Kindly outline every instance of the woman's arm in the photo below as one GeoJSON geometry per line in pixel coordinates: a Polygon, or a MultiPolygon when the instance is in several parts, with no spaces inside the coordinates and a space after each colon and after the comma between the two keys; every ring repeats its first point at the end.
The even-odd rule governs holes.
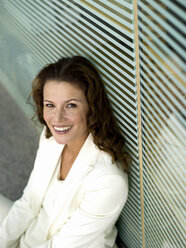
{"type": "MultiPolygon", "coordinates": [[[[41,245],[33,248],[88,248],[103,248],[105,243],[104,236],[105,235],[109,235],[109,232],[106,234],[105,230],[113,229],[113,227],[127,199],[128,193],[128,179],[124,180],[121,176],[117,175],[107,175],[95,180],[93,185],[90,186],[88,190],[85,194],[83,199],[80,205],[74,212],[68,220],[62,227],[60,231],[51,239],[47,242],[41,245]]],[[[115,240],[117,233],[116,229],[111,235],[111,241],[115,240]]]]}
{"type": "Polygon", "coordinates": [[[22,197],[14,203],[7,216],[3,222],[0,227],[0,247],[3,248],[7,248],[11,247],[12,248],[17,247],[19,240],[19,239],[29,225],[34,216],[32,209],[30,207],[30,202],[29,195],[25,193],[24,193],[22,197]]]}

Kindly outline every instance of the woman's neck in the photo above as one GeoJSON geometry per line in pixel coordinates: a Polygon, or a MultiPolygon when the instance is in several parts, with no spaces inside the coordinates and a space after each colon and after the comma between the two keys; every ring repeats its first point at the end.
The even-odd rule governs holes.
{"type": "Polygon", "coordinates": [[[88,136],[88,134],[85,135],[85,136],[72,143],[68,144],[66,144],[64,148],[64,152],[73,158],[77,156],[83,145],[88,136]]]}

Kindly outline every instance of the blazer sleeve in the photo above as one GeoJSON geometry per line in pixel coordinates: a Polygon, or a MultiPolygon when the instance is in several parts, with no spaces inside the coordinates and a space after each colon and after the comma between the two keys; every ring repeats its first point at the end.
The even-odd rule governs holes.
{"type": "MultiPolygon", "coordinates": [[[[41,245],[33,248],[88,248],[101,248],[105,247],[104,244],[104,238],[105,230],[113,230],[114,225],[120,214],[125,203],[127,199],[128,193],[128,180],[126,176],[124,180],[120,175],[109,175],[105,176],[102,176],[98,179],[94,181],[94,184],[90,185],[88,190],[84,195],[83,199],[79,206],[73,213],[57,234],[51,239],[47,242],[41,245]]],[[[114,240],[118,232],[115,229],[114,238],[110,240],[114,240]]]]}
{"type": "MultiPolygon", "coordinates": [[[[19,200],[15,201],[8,214],[0,226],[0,247],[3,248],[13,248],[18,246],[19,240],[21,236],[25,231],[35,216],[37,214],[32,210],[31,206],[30,189],[32,184],[34,180],[34,169],[33,169],[30,177],[26,187],[25,188],[22,196],[19,200]]],[[[41,141],[44,136],[44,131],[43,131],[40,137],[40,142],[38,143],[41,143],[41,141]]],[[[38,149],[37,154],[38,156],[39,150],[39,149],[38,149]]],[[[37,155],[36,158],[37,160],[37,155]]]]}

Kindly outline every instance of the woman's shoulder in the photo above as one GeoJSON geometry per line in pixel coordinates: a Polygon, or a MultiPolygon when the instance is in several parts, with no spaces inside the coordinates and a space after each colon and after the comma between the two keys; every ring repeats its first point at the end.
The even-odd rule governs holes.
{"type": "Polygon", "coordinates": [[[128,177],[127,173],[123,170],[121,163],[119,161],[113,162],[112,161],[112,157],[107,153],[103,151],[100,151],[96,162],[93,167],[93,169],[89,174],[86,180],[89,185],[95,184],[100,185],[102,185],[102,187],[106,187],[112,185],[113,189],[115,186],[115,189],[120,188],[126,188],[124,189],[128,191],[128,177]]]}
{"type": "MultiPolygon", "coordinates": [[[[102,151],[101,151],[98,158],[93,170],[89,173],[82,184],[84,192],[88,193],[92,197],[94,197],[96,202],[99,201],[103,208],[105,213],[109,213],[110,214],[118,209],[122,209],[127,199],[128,195],[128,175],[122,169],[120,163],[112,163],[112,159],[111,159],[110,155],[102,151]]],[[[96,212],[100,212],[96,208],[99,208],[99,204],[95,204],[97,205],[92,207],[96,212]]]]}
{"type": "Polygon", "coordinates": [[[95,168],[95,170],[101,172],[99,173],[108,174],[113,174],[120,175],[122,176],[126,174],[123,169],[122,164],[120,161],[113,161],[111,155],[108,153],[104,151],[100,151],[95,168]]]}

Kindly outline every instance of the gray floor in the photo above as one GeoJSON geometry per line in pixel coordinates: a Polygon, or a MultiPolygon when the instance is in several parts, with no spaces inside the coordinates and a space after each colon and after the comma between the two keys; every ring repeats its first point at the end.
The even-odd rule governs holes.
{"type": "Polygon", "coordinates": [[[8,93],[2,86],[0,82],[0,193],[14,201],[20,197],[28,179],[32,169],[38,144],[39,135],[31,121],[24,114],[20,109],[15,102],[8,93]]]}

